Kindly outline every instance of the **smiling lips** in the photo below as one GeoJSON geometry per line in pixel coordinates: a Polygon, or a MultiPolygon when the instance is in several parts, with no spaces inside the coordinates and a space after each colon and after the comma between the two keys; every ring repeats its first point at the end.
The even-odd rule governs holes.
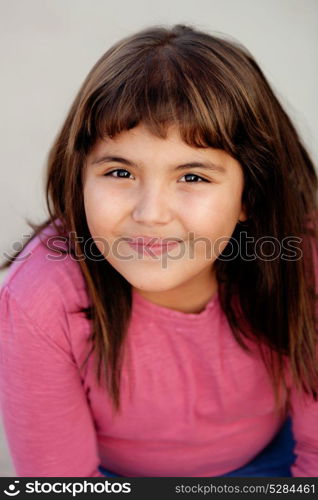
{"type": "Polygon", "coordinates": [[[174,248],[180,244],[181,240],[176,240],[176,238],[171,238],[171,242],[169,238],[163,239],[145,237],[139,236],[140,237],[129,238],[125,238],[129,246],[140,253],[144,253],[148,254],[150,249],[152,254],[159,255],[167,252],[171,249],[174,248]]]}
{"type": "Polygon", "coordinates": [[[173,237],[169,237],[161,239],[156,237],[149,237],[140,235],[135,237],[125,238],[123,239],[126,241],[130,244],[135,246],[148,247],[159,247],[172,246],[170,245],[176,246],[176,244],[181,242],[182,240],[173,237]]]}

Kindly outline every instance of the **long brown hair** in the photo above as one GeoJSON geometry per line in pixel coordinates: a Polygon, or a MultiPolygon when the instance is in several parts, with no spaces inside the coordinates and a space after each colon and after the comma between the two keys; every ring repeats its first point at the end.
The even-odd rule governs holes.
{"type": "MultiPolygon", "coordinates": [[[[316,354],[317,327],[315,313],[315,286],[313,252],[318,241],[317,222],[317,178],[313,164],[294,127],[251,54],[238,43],[197,30],[191,26],[177,25],[171,28],[154,26],[122,39],[108,50],[92,68],[83,84],[49,153],[46,188],[46,195],[49,218],[40,225],[30,223],[36,236],[50,221],[58,234],[72,233],[83,238],[82,242],[72,239],[69,251],[76,251],[76,255],[84,254],[84,242],[91,237],[87,224],[83,200],[83,172],[86,158],[98,138],[112,137],[143,122],[153,134],[165,139],[168,124],[177,124],[184,141],[191,146],[220,148],[241,163],[244,175],[243,201],[249,217],[244,226],[238,224],[232,236],[237,242],[243,229],[255,241],[268,235],[280,241],[290,235],[301,240],[302,259],[265,259],[246,260],[239,254],[234,260],[218,259],[214,263],[219,286],[220,302],[236,339],[242,348],[249,350],[243,339],[251,339],[258,346],[272,380],[277,405],[281,386],[287,388],[285,368],[287,359],[295,386],[317,399],[318,373],[316,354]],[[62,222],[62,226],[54,225],[57,219],[62,222]]],[[[122,350],[130,316],[132,303],[131,286],[107,261],[87,258],[79,261],[92,304],[85,312],[92,322],[91,351],[96,353],[96,376],[100,382],[102,370],[116,410],[120,411],[120,381],[122,350]]],[[[91,252],[98,256],[97,246],[91,252]]],[[[10,261],[2,265],[2,269],[10,265],[10,261]]]]}

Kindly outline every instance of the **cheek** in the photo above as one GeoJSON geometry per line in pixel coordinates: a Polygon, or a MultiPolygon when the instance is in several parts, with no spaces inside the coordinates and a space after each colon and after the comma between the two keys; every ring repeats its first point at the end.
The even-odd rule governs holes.
{"type": "Polygon", "coordinates": [[[87,221],[91,232],[95,232],[95,234],[103,233],[107,232],[107,229],[112,227],[120,217],[123,211],[123,199],[116,196],[116,192],[110,189],[106,190],[102,182],[97,182],[93,180],[88,180],[84,187],[84,204],[87,221]]]}
{"type": "Polygon", "coordinates": [[[237,194],[221,186],[217,186],[215,190],[206,196],[201,196],[191,199],[189,198],[183,208],[183,218],[188,229],[196,232],[200,235],[204,235],[213,239],[222,236],[227,236],[231,235],[235,227],[240,209],[240,197],[238,192],[237,194]]]}

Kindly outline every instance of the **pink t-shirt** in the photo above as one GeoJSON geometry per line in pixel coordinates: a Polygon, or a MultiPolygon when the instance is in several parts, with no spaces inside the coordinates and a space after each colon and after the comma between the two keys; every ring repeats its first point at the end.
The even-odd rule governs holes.
{"type": "MultiPolygon", "coordinates": [[[[0,306],[0,390],[2,414],[9,447],[18,476],[63,477],[104,477],[98,470],[98,464],[125,477],[207,477],[218,476],[243,466],[255,457],[270,441],[279,429],[283,421],[274,410],[274,398],[269,377],[257,353],[249,354],[241,349],[233,337],[225,315],[221,310],[217,294],[200,314],[189,314],[155,305],[134,291],[132,314],[126,343],[121,388],[122,414],[114,414],[108,393],[96,383],[92,356],[82,373],[79,368],[89,348],[87,341],[91,330],[91,323],[79,309],[89,305],[85,283],[78,263],[68,255],[62,260],[49,260],[47,249],[36,236],[26,247],[18,260],[11,266],[1,289],[0,306]]],[[[318,476],[318,403],[298,396],[292,386],[290,396],[293,413],[293,430],[296,441],[296,461],[291,470],[294,476],[318,476]]],[[[49,227],[45,233],[53,234],[49,227]]]]}

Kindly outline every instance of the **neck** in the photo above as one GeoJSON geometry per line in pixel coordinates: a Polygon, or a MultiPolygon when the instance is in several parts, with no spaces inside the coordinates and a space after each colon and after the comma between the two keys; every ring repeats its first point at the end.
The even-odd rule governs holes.
{"type": "Polygon", "coordinates": [[[196,277],[188,282],[171,289],[157,292],[147,291],[133,287],[136,291],[146,299],[155,304],[171,309],[186,313],[199,313],[203,310],[210,300],[217,292],[218,286],[214,270],[211,271],[208,274],[206,273],[196,277]]]}

